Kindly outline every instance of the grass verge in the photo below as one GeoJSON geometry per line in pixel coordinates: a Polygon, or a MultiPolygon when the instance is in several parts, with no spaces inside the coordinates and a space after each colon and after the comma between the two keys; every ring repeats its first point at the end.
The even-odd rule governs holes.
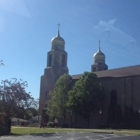
{"type": "Polygon", "coordinates": [[[31,134],[44,133],[48,133],[63,132],[88,132],[103,133],[103,132],[108,133],[123,134],[129,134],[136,135],[140,135],[140,130],[122,130],[124,129],[120,130],[106,129],[79,129],[63,128],[46,128],[42,129],[34,127],[12,127],[11,129],[11,133],[14,134],[21,134],[19,135],[27,134],[31,134]]]}

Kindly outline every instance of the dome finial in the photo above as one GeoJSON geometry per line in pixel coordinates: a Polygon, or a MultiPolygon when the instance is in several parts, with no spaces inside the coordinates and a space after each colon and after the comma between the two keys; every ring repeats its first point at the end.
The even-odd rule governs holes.
{"type": "Polygon", "coordinates": [[[98,43],[99,41],[99,52],[100,50],[100,43],[101,43],[99,39],[98,43]]]}
{"type": "Polygon", "coordinates": [[[60,23],[56,24],[58,25],[58,36],[60,36],[59,29],[60,31],[60,23]]]}
{"type": "Polygon", "coordinates": [[[98,43],[99,41],[99,47],[98,51],[94,54],[94,58],[97,59],[105,59],[105,57],[104,53],[101,52],[100,47],[100,43],[101,43],[99,39],[98,43]]]}

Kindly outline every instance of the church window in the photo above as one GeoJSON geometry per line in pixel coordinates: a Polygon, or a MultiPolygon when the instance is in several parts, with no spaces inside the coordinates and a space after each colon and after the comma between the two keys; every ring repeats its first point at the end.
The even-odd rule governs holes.
{"type": "Polygon", "coordinates": [[[93,67],[93,72],[97,71],[96,70],[96,67],[93,67]]]}
{"type": "Polygon", "coordinates": [[[117,94],[116,90],[112,90],[111,93],[111,105],[117,105],[117,94]]]}
{"type": "Polygon", "coordinates": [[[63,53],[62,58],[62,67],[65,67],[65,55],[63,53]]]}
{"type": "Polygon", "coordinates": [[[49,54],[49,66],[51,66],[52,60],[52,54],[49,54]]]}

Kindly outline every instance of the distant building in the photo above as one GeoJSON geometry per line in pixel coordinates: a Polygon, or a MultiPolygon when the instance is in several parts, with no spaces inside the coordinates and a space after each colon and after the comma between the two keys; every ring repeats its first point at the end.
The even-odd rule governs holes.
{"type": "MultiPolygon", "coordinates": [[[[104,53],[101,52],[100,45],[100,41],[99,43],[99,47],[98,51],[94,54],[94,62],[91,66],[91,72],[97,73],[96,74],[99,80],[103,82],[105,88],[104,91],[105,97],[104,101],[100,103],[99,113],[98,111],[94,116],[93,115],[90,119],[90,126],[91,128],[95,128],[99,126],[101,124],[106,124],[107,122],[112,123],[117,123],[118,120],[121,119],[121,116],[124,116],[126,106],[127,107],[131,107],[136,111],[140,113],[140,65],[120,68],[108,70],[108,66],[105,63],[105,57],[104,53]]],[[[59,77],[65,73],[68,73],[67,60],[67,53],[65,50],[65,43],[64,39],[60,36],[59,30],[58,29],[58,34],[51,41],[51,49],[48,53],[47,58],[47,66],[44,71],[44,75],[41,76],[40,89],[40,101],[39,105],[41,113],[43,114],[43,110],[45,110],[47,106],[47,100],[50,99],[50,98],[48,94],[53,88],[56,81],[59,77]]],[[[74,116],[73,114],[68,114],[66,120],[69,124],[71,123],[75,123],[80,126],[85,127],[87,126],[87,122],[78,116],[74,116]]],[[[72,75],[72,79],[75,81],[79,79],[82,75],[83,74],[78,74],[80,75],[72,75]]],[[[46,121],[48,121],[50,117],[46,116],[46,121]]]]}
{"type": "Polygon", "coordinates": [[[25,124],[29,122],[28,120],[17,118],[15,118],[15,117],[11,119],[11,124],[12,126],[16,125],[20,125],[20,123],[24,122],[25,124]]]}

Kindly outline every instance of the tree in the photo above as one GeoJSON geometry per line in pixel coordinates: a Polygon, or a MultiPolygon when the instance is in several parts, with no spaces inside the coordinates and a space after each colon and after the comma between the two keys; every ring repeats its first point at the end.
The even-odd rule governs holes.
{"type": "Polygon", "coordinates": [[[47,109],[47,114],[51,116],[56,116],[64,119],[65,122],[66,117],[67,107],[66,102],[67,104],[68,96],[67,98],[68,93],[71,88],[71,83],[72,81],[71,76],[67,75],[69,74],[65,74],[61,76],[60,77],[57,81],[54,87],[54,90],[50,92],[51,99],[48,101],[47,106],[48,104],[47,109]]]}
{"type": "Polygon", "coordinates": [[[33,117],[37,116],[38,114],[38,110],[34,108],[28,108],[25,110],[26,112],[24,116],[24,118],[28,120],[32,118],[33,117]]]}
{"type": "Polygon", "coordinates": [[[12,78],[9,82],[9,80],[5,80],[1,82],[2,85],[0,87],[0,111],[3,115],[1,116],[6,116],[3,118],[9,118],[14,116],[18,117],[22,117],[23,118],[25,113],[25,109],[29,108],[30,107],[35,106],[34,98],[28,93],[25,90],[25,89],[28,85],[27,82],[20,79],[19,82],[16,78],[12,78]]]}
{"type": "Polygon", "coordinates": [[[104,96],[103,91],[103,85],[102,83],[98,81],[96,74],[95,74],[91,72],[85,72],[82,76],[75,84],[75,85],[71,91],[69,92],[68,97],[68,102],[67,104],[68,106],[72,111],[75,115],[79,115],[87,121],[89,128],[89,119],[92,114],[93,114],[98,110],[99,112],[99,105],[98,107],[99,101],[101,101],[102,100],[104,96]]]}

